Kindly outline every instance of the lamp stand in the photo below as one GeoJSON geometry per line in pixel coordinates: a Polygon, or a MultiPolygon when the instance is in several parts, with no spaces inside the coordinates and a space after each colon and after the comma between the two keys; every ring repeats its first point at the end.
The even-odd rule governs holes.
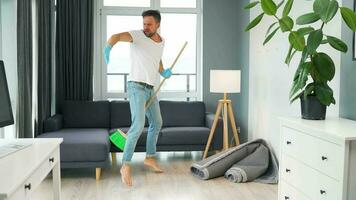
{"type": "Polygon", "coordinates": [[[211,130],[209,134],[208,141],[204,151],[203,158],[206,158],[207,156],[208,151],[211,144],[212,139],[214,135],[219,116],[223,108],[223,150],[229,149],[228,148],[228,116],[229,116],[236,145],[239,145],[240,143],[234,117],[231,102],[231,100],[227,99],[227,95],[228,94],[224,93],[224,98],[220,100],[219,101],[215,115],[213,123],[211,130]]]}

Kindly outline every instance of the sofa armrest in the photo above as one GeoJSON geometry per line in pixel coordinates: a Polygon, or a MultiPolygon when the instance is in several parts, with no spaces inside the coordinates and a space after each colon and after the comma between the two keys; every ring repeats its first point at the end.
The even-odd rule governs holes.
{"type": "MultiPolygon", "coordinates": [[[[216,126],[214,135],[212,141],[211,145],[213,149],[214,150],[218,150],[222,149],[223,145],[223,122],[222,117],[219,116],[218,121],[216,126]]],[[[215,114],[211,113],[206,113],[206,128],[207,126],[210,130],[212,127],[215,116],[215,114]]]]}
{"type": "Polygon", "coordinates": [[[62,128],[62,124],[63,116],[61,114],[57,114],[49,118],[47,118],[44,122],[44,132],[50,132],[59,130],[62,128]]]}

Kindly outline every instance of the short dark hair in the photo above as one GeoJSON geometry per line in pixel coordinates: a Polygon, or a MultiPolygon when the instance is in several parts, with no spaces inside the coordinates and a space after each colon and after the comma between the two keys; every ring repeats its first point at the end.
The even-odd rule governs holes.
{"type": "Polygon", "coordinates": [[[142,17],[150,16],[155,17],[153,18],[157,21],[155,22],[160,22],[161,20],[161,16],[159,11],[157,10],[147,10],[142,13],[142,17]]]}

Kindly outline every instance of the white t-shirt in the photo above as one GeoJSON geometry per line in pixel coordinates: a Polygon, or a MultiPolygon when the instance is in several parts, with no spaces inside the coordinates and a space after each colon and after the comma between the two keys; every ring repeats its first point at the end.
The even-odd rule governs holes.
{"type": "Polygon", "coordinates": [[[127,81],[132,81],[143,82],[153,86],[157,85],[159,81],[159,64],[163,53],[164,43],[164,39],[160,42],[156,42],[146,36],[142,30],[134,30],[129,32],[132,37],[133,41],[130,45],[130,49],[131,67],[129,76],[127,81]]]}

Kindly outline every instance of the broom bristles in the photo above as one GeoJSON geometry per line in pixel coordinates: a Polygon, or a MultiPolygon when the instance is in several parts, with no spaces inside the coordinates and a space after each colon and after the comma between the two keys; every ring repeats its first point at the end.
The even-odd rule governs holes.
{"type": "Polygon", "coordinates": [[[122,150],[124,150],[125,145],[126,141],[126,135],[122,130],[118,129],[114,132],[114,133],[110,135],[110,139],[113,144],[117,147],[122,150]]]}

